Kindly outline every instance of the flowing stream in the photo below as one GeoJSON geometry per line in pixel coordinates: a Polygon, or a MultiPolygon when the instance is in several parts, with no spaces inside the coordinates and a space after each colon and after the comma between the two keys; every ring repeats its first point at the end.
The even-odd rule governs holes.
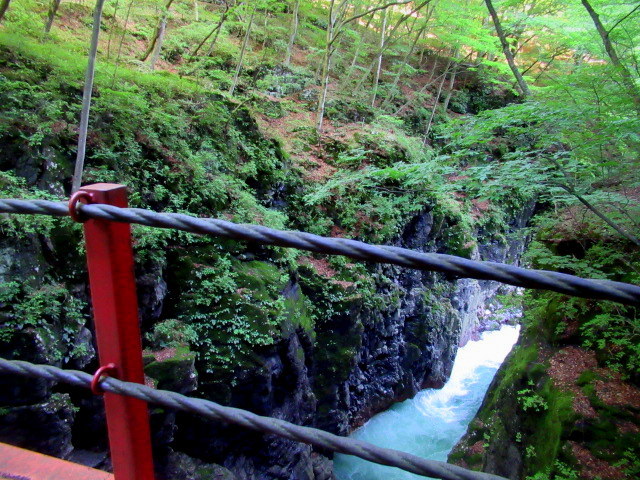
{"type": "MultiPolygon", "coordinates": [[[[427,389],[420,392],[412,399],[396,404],[389,409],[375,416],[350,436],[381,446],[409,452],[429,459],[446,461],[449,452],[462,436],[479,408],[493,377],[518,338],[519,327],[503,326],[500,330],[483,333],[480,340],[468,342],[457,354],[450,379],[442,389],[427,389]]],[[[414,480],[427,478],[393,468],[374,464],[352,456],[335,455],[334,470],[338,480],[414,480]]]]}

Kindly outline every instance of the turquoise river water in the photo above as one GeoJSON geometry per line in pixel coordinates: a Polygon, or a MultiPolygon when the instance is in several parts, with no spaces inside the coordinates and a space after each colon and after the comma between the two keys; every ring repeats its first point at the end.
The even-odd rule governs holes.
{"type": "MultiPolygon", "coordinates": [[[[504,326],[500,330],[483,333],[480,340],[469,342],[458,351],[450,379],[442,389],[428,389],[420,392],[412,399],[396,404],[389,409],[375,416],[363,426],[354,432],[351,437],[381,446],[409,452],[429,459],[445,461],[449,452],[465,432],[469,423],[475,415],[497,370],[517,340],[520,327],[504,326]]],[[[393,468],[370,463],[353,456],[336,455],[334,463],[336,476],[340,480],[416,480],[426,478],[393,468]]]]}

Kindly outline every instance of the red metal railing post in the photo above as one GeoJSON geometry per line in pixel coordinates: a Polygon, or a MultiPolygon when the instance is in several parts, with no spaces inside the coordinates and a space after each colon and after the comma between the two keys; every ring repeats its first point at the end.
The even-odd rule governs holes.
{"type": "MultiPolygon", "coordinates": [[[[128,382],[144,383],[142,356],[130,224],[93,219],[84,222],[84,229],[91,295],[100,365],[115,364],[115,377],[128,382]]],[[[147,405],[144,401],[105,392],[104,399],[111,456],[115,480],[153,480],[154,476],[147,405]]],[[[125,186],[114,184],[93,184],[80,189],[90,202],[124,207],[128,206],[125,186]]]]}

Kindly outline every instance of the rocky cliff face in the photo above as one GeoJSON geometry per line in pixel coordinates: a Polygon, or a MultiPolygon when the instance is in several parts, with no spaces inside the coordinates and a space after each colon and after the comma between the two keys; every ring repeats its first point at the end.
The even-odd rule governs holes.
{"type": "MultiPolygon", "coordinates": [[[[409,270],[391,266],[377,266],[373,270],[379,294],[385,299],[382,308],[369,308],[357,303],[316,330],[316,341],[312,342],[305,333],[298,329],[262,360],[263,368],[247,373],[242,383],[233,388],[231,404],[265,415],[273,416],[296,423],[316,426],[343,435],[393,403],[413,396],[422,388],[443,386],[450,374],[457,348],[481,330],[491,326],[492,298],[501,287],[497,283],[466,280],[451,281],[438,274],[409,270]]],[[[174,446],[191,456],[222,464],[242,479],[262,478],[323,480],[332,477],[330,459],[308,447],[284,440],[246,433],[235,428],[204,423],[197,419],[178,418],[178,431],[174,446]]],[[[422,251],[437,251],[443,247],[430,212],[423,212],[411,220],[396,245],[422,251]]],[[[517,261],[525,243],[521,230],[533,210],[529,209],[514,220],[511,238],[503,243],[480,245],[474,253],[474,257],[495,261],[517,261]]],[[[305,289],[303,284],[294,287],[305,289]]]]}
{"type": "MultiPolygon", "coordinates": [[[[450,374],[458,347],[463,345],[478,332],[491,326],[493,305],[491,300],[501,287],[498,283],[465,279],[453,281],[438,274],[406,269],[386,265],[377,267],[374,274],[379,278],[379,290],[387,300],[384,308],[377,310],[362,310],[354,317],[361,325],[361,345],[352,360],[348,378],[335,387],[335,398],[324,425],[341,434],[345,434],[391,404],[412,397],[423,388],[437,388],[445,384],[450,374]]],[[[433,216],[427,211],[413,218],[398,241],[397,246],[424,252],[442,251],[440,232],[433,228],[433,216]]],[[[512,237],[501,244],[481,244],[473,253],[474,258],[508,263],[517,262],[525,244],[521,229],[532,214],[531,207],[514,220],[512,237]]]]}

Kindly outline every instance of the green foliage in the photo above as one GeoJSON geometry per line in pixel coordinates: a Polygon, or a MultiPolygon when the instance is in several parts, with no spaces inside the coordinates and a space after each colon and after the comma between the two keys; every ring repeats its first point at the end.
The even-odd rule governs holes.
{"type": "MultiPolygon", "coordinates": [[[[527,310],[526,315],[537,318],[546,325],[549,332],[555,332],[555,338],[562,338],[567,321],[579,322],[579,341],[583,346],[595,350],[606,366],[627,376],[637,377],[640,373],[640,367],[638,363],[640,322],[636,309],[602,301],[595,303],[586,299],[570,298],[551,292],[540,292],[533,295],[526,295],[527,310]]],[[[597,230],[589,220],[576,226],[571,217],[566,217],[566,227],[556,219],[542,218],[538,221],[540,228],[537,240],[531,243],[525,257],[535,268],[554,269],[585,277],[639,283],[638,267],[640,259],[636,250],[628,251],[628,246],[619,240],[612,242],[607,231],[597,230]]]]}
{"type": "Polygon", "coordinates": [[[354,236],[361,236],[381,244],[397,234],[406,215],[422,210],[426,207],[424,197],[420,198],[413,192],[404,189],[392,177],[395,173],[377,169],[367,169],[353,172],[345,171],[335,176],[328,182],[307,194],[303,199],[305,205],[312,207],[322,205],[331,206],[334,223],[354,236]],[[385,173],[391,173],[385,177],[385,173]]]}
{"type": "Polygon", "coordinates": [[[534,412],[541,412],[548,410],[549,406],[542,397],[531,388],[536,385],[532,381],[528,381],[528,388],[522,389],[517,391],[518,401],[522,410],[526,412],[530,410],[534,412]]]}
{"type": "Polygon", "coordinates": [[[602,353],[606,365],[613,370],[636,375],[640,374],[640,319],[636,316],[632,317],[609,313],[603,313],[592,317],[581,326],[581,331],[583,338],[583,345],[602,353]]]}
{"type": "Polygon", "coordinates": [[[191,325],[187,325],[175,319],[168,319],[154,325],[153,330],[144,336],[151,344],[156,349],[181,347],[196,344],[198,340],[198,335],[191,325]]]}
{"type": "Polygon", "coordinates": [[[640,455],[637,450],[631,448],[624,449],[623,458],[614,464],[614,466],[621,468],[625,474],[631,478],[637,477],[640,473],[640,455]]]}
{"type": "MultiPolygon", "coordinates": [[[[325,110],[335,128],[327,136],[311,131],[294,94],[314,85],[326,47],[327,3],[302,1],[294,64],[305,54],[307,65],[280,68],[292,19],[289,1],[240,2],[221,28],[211,55],[190,58],[190,53],[221,17],[224,7],[220,2],[201,4],[197,22],[190,2],[174,2],[158,70],[152,73],[135,58],[156,27],[158,2],[136,1],[128,28],[124,28],[123,8],[115,19],[113,1],[107,7],[102,27],[111,51],[99,53],[85,180],[126,183],[131,189],[131,206],[289,228],[380,243],[394,242],[417,212],[433,214],[433,248],[467,257],[474,253],[478,236],[504,242],[516,216],[535,201],[554,209],[554,217],[535,226],[540,232],[526,259],[532,266],[597,278],[640,283],[638,251],[580,206],[573,191],[601,209],[618,225],[637,236],[640,209],[634,195],[640,124],[619,70],[605,63],[601,43],[580,3],[501,1],[500,10],[520,66],[531,65],[529,83],[538,77],[533,96],[527,102],[503,106],[515,97],[499,43],[487,26],[484,2],[439,2],[430,19],[423,10],[398,31],[388,30],[380,85],[376,86],[381,107],[371,106],[368,68],[378,49],[381,15],[348,24],[335,48],[331,72],[346,77],[342,93],[332,87],[325,110]],[[436,115],[434,146],[428,148],[421,139],[433,105],[436,88],[449,56],[460,59],[449,108],[461,114],[483,112],[444,124],[448,112],[436,115]],[[290,161],[278,143],[263,138],[251,115],[281,120],[293,112],[300,116],[290,161]],[[251,6],[257,10],[237,101],[219,92],[229,89],[251,6]],[[290,166],[306,164],[301,151],[325,161],[336,173],[316,182],[302,182],[302,172],[290,166]],[[115,50],[121,34],[125,42],[115,66],[115,50]],[[265,100],[263,93],[291,98],[281,101],[265,100]],[[428,33],[409,44],[424,24],[428,33]]],[[[398,301],[398,287],[363,266],[332,258],[321,271],[293,253],[145,227],[134,227],[137,267],[165,278],[171,291],[162,318],[146,339],[158,348],[188,344],[198,350],[201,370],[222,377],[233,369],[255,364],[256,354],[272,347],[280,335],[302,328],[323,346],[317,360],[319,398],[331,398],[333,384],[347,374],[356,355],[363,326],[348,315],[357,308],[379,308],[398,301]],[[389,291],[384,299],[376,290],[389,291]]],[[[63,2],[51,36],[41,34],[46,2],[14,0],[0,32],[0,142],[0,194],[25,198],[64,196],[75,150],[75,137],[91,12],[89,5],[63,2]]],[[[637,310],[548,293],[526,295],[526,330],[539,329],[552,344],[562,344],[573,334],[582,346],[597,350],[600,361],[631,379],[640,375],[637,310]]],[[[519,346],[502,375],[503,386],[486,401],[496,411],[499,396],[515,396],[518,409],[535,417],[541,432],[526,424],[519,433],[528,468],[561,479],[575,478],[574,471],[556,459],[563,432],[571,423],[570,399],[541,377],[537,343],[519,346]]],[[[69,285],[82,284],[71,250],[69,273],[32,275],[24,282],[6,282],[0,289],[3,339],[32,328],[52,344],[58,358],[74,356],[73,339],[88,309],[69,293],[69,285]]],[[[0,227],[9,244],[41,245],[40,238],[51,238],[54,253],[63,245],[78,245],[79,227],[48,217],[14,216],[0,219],[0,227]]],[[[593,0],[617,45],[636,45],[639,32],[632,20],[614,24],[623,14],[620,3],[593,0]]],[[[508,420],[483,409],[488,426],[480,438],[489,443],[506,433],[508,420]]],[[[620,48],[622,63],[634,65],[633,48],[620,48]]],[[[366,2],[347,2],[349,12],[370,7],[366,2]]],[[[400,18],[402,9],[389,9],[389,26],[400,18]]],[[[637,452],[630,450],[625,467],[633,471],[637,452]]]]}
{"type": "MultiPolygon", "coordinates": [[[[86,323],[86,304],[70,295],[64,285],[50,281],[38,284],[33,279],[31,284],[20,284],[16,282],[8,282],[0,284],[0,339],[3,343],[11,345],[14,338],[23,331],[28,330],[34,331],[46,345],[50,361],[68,361],[86,353],[83,347],[75,342],[78,331],[86,323]]],[[[21,351],[15,354],[20,355],[21,351]]]]}
{"type": "MultiPolygon", "coordinates": [[[[61,226],[61,220],[51,216],[29,215],[4,215],[0,217],[0,229],[7,238],[19,239],[23,240],[35,234],[49,235],[54,230],[61,226]]],[[[24,178],[17,177],[14,173],[8,172],[0,171],[0,196],[4,198],[12,198],[35,199],[56,200],[52,195],[36,188],[29,188],[24,178]]]]}
{"type": "Polygon", "coordinates": [[[307,71],[299,67],[286,68],[277,68],[268,70],[266,74],[257,80],[255,84],[256,88],[261,91],[277,97],[284,97],[299,92],[313,84],[313,78],[307,71]]]}
{"type": "Polygon", "coordinates": [[[556,460],[551,467],[549,467],[544,471],[535,473],[534,475],[527,476],[525,480],[578,480],[579,476],[579,472],[567,464],[560,461],[556,460]]]}
{"type": "MultiPolygon", "coordinates": [[[[268,190],[288,178],[289,173],[283,169],[280,146],[261,137],[248,111],[177,77],[137,74],[121,66],[117,88],[110,75],[98,72],[92,114],[92,136],[89,143],[85,180],[125,183],[130,189],[131,206],[209,216],[225,211],[232,220],[284,228],[287,216],[262,204],[268,190]]],[[[287,303],[280,293],[284,283],[278,267],[263,269],[259,261],[249,275],[229,253],[207,261],[208,266],[193,268],[193,275],[185,282],[184,301],[151,331],[149,341],[160,347],[189,342],[198,349],[208,372],[221,364],[227,371],[251,360],[253,349],[270,345],[279,337],[281,328],[313,328],[313,309],[305,297],[287,303]],[[252,278],[265,277],[257,284],[252,278]]],[[[50,51],[17,43],[0,34],[0,74],[8,87],[0,92],[7,106],[0,115],[0,138],[12,148],[36,150],[46,145],[62,158],[72,156],[69,127],[75,120],[76,93],[83,74],[76,60],[65,64],[62,49],[59,63],[51,62],[50,51]],[[7,71],[8,58],[14,66],[7,71]]],[[[14,291],[9,283],[2,294],[9,321],[3,322],[2,333],[4,341],[22,329],[35,328],[51,344],[57,358],[73,356],[74,340],[86,310],[67,290],[63,278],[52,289],[37,283],[14,291]]],[[[138,226],[133,228],[136,261],[141,268],[172,269],[180,263],[169,254],[180,245],[214,249],[220,244],[214,239],[199,239],[181,232],[138,226]]],[[[1,219],[3,232],[14,239],[28,239],[37,234],[53,238],[78,233],[79,225],[46,216],[13,216],[1,219]]],[[[52,196],[28,187],[26,181],[8,172],[0,172],[3,197],[48,198],[52,196]]],[[[68,162],[56,181],[71,173],[68,162]]],[[[226,250],[238,255],[244,246],[234,246],[226,250]]],[[[273,259],[281,256],[278,250],[271,249],[273,259]]],[[[31,154],[35,166],[37,153],[31,154]]]]}
{"type": "Polygon", "coordinates": [[[401,123],[390,119],[381,119],[381,124],[368,135],[360,138],[356,147],[336,153],[334,164],[345,169],[339,171],[327,182],[313,186],[302,199],[305,206],[319,206],[332,219],[321,228],[317,210],[308,215],[313,233],[326,234],[331,225],[335,225],[352,235],[378,243],[387,242],[398,234],[408,218],[421,211],[432,210],[442,226],[446,222],[450,228],[442,231],[451,253],[468,255],[473,247],[472,234],[475,222],[470,214],[468,206],[460,203],[444,177],[452,172],[444,157],[436,157],[417,144],[418,140],[407,136],[402,132],[401,123]],[[393,136],[381,133],[383,124],[395,132],[393,136]],[[399,156],[404,161],[392,163],[386,159],[399,156]],[[366,166],[380,160],[384,161],[383,166],[366,166]]]}
{"type": "MultiPolygon", "coordinates": [[[[275,265],[260,261],[241,262],[226,254],[214,254],[206,245],[193,247],[190,256],[180,258],[179,283],[179,300],[174,308],[177,320],[173,320],[184,331],[179,335],[196,347],[206,372],[220,374],[230,372],[253,362],[253,355],[255,351],[273,344],[278,338],[279,334],[293,327],[313,328],[313,317],[310,304],[302,297],[286,301],[281,292],[289,279],[275,265]],[[201,255],[206,264],[196,263],[201,255]]],[[[162,324],[161,332],[154,332],[154,339],[172,326],[162,324]]]]}

